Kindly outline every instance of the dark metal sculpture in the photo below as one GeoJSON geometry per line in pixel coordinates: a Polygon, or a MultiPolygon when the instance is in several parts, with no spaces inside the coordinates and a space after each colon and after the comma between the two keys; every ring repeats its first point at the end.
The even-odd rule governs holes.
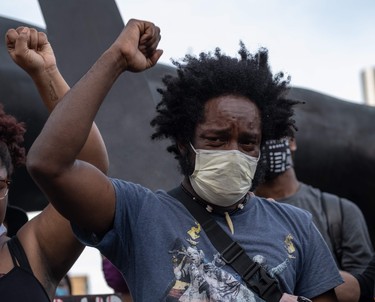
{"type": "Polygon", "coordinates": [[[375,107],[348,102],[313,91],[299,88],[293,88],[289,96],[305,101],[304,105],[296,106],[296,118],[299,129],[296,135],[297,139],[297,151],[295,155],[295,166],[297,175],[300,180],[324,190],[352,200],[361,208],[366,219],[373,243],[375,240],[375,147],[375,107]]]}
{"type": "MultiPolygon", "coordinates": [[[[290,93],[291,97],[305,101],[305,105],[299,105],[296,109],[298,150],[295,159],[295,166],[299,179],[322,189],[350,199],[356,203],[364,212],[373,241],[375,243],[375,225],[373,217],[375,210],[375,148],[375,134],[374,130],[375,108],[348,102],[306,89],[293,88],[290,93]]],[[[166,153],[167,142],[153,142],[150,138],[152,130],[149,124],[155,112],[155,106],[160,97],[156,91],[156,87],[162,87],[161,79],[165,74],[176,72],[173,67],[161,63],[142,74],[123,74],[112,89],[98,115],[96,121],[102,132],[110,156],[110,176],[127,179],[142,184],[153,189],[160,188],[169,189],[175,186],[181,177],[176,169],[177,164],[172,155],[166,153]]],[[[106,0],[61,0],[57,1],[39,0],[40,5],[46,22],[49,39],[54,48],[60,70],[70,85],[74,84],[95,61],[100,54],[112,43],[122,29],[124,24],[114,1],[106,0]]],[[[30,78],[17,66],[11,60],[2,42],[0,48],[0,101],[5,105],[5,109],[27,123],[26,146],[28,149],[42,127],[48,115],[30,78]]],[[[27,210],[40,210],[46,205],[46,201],[25,171],[21,169],[16,173],[10,195],[10,202],[27,210]]],[[[16,21],[0,17],[0,34],[3,38],[7,28],[23,25],[16,21]]]]}

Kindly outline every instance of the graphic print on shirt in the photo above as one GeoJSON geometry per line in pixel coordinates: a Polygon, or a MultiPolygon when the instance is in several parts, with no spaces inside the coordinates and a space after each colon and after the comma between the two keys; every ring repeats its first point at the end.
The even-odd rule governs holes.
{"type": "MultiPolygon", "coordinates": [[[[166,301],[170,302],[205,301],[210,301],[214,302],[218,301],[225,302],[229,301],[248,302],[254,302],[263,301],[246,286],[238,275],[233,275],[224,269],[225,263],[221,258],[219,253],[213,254],[211,259],[198,247],[201,229],[200,225],[197,222],[196,225],[190,228],[187,232],[186,242],[177,242],[174,249],[169,252],[171,255],[176,282],[169,292],[166,301]]],[[[253,260],[259,263],[273,277],[282,273],[287,267],[290,259],[294,259],[293,253],[296,251],[293,244],[293,236],[289,234],[285,237],[284,246],[286,250],[286,260],[275,267],[269,267],[263,255],[257,255],[253,257],[253,260]]]]}

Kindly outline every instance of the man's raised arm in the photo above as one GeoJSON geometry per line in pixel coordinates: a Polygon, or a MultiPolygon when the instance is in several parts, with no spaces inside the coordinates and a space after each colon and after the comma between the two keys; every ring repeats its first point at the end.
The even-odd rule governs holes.
{"type": "MultiPolygon", "coordinates": [[[[156,49],[160,39],[160,29],[150,22],[135,20],[130,20],[114,43],[106,50],[86,74],[62,99],[51,114],[40,134],[32,146],[28,154],[27,165],[28,170],[35,181],[60,212],[67,218],[84,229],[100,234],[104,233],[111,227],[114,215],[115,205],[115,198],[113,186],[107,176],[91,164],[76,159],[86,141],[97,113],[105,97],[120,74],[125,71],[140,72],[155,65],[163,52],[156,49]]],[[[27,29],[20,34],[27,34],[27,29]]]]}

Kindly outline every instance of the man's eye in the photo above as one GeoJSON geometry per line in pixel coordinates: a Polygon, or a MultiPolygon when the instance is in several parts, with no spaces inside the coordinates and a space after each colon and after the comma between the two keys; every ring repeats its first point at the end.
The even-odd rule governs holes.
{"type": "Polygon", "coordinates": [[[215,137],[208,137],[207,140],[209,140],[211,142],[220,142],[223,141],[219,138],[215,137]]]}
{"type": "Polygon", "coordinates": [[[245,146],[251,146],[255,145],[255,142],[253,141],[244,141],[239,143],[242,145],[245,146]]]}
{"type": "Polygon", "coordinates": [[[257,146],[255,142],[251,141],[246,141],[248,142],[242,142],[241,145],[243,149],[247,152],[249,152],[255,150],[257,146]]]}
{"type": "Polygon", "coordinates": [[[247,139],[239,140],[239,143],[245,146],[245,145],[249,146],[253,146],[259,144],[258,140],[255,138],[249,138],[247,139]]]}

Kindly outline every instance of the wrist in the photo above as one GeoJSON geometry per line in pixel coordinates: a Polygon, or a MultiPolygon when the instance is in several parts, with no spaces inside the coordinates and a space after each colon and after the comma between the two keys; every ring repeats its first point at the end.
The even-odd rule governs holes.
{"type": "Polygon", "coordinates": [[[28,73],[33,80],[37,83],[43,82],[42,83],[53,81],[54,78],[61,77],[61,75],[56,65],[55,65],[48,68],[40,68],[33,70],[28,71],[28,73]]]}
{"type": "Polygon", "coordinates": [[[99,61],[99,62],[102,61],[106,66],[110,68],[112,74],[116,77],[120,75],[122,73],[127,70],[128,66],[127,62],[124,56],[119,48],[116,44],[113,44],[108,50],[104,52],[99,61]]]}

